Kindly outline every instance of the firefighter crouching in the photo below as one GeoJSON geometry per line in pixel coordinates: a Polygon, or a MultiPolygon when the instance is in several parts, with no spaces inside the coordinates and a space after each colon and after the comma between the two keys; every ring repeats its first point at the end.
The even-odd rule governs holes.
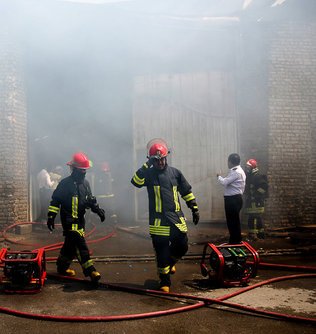
{"type": "Polygon", "coordinates": [[[256,160],[251,159],[246,162],[246,186],[245,190],[246,202],[246,208],[245,212],[248,216],[248,238],[253,241],[257,239],[265,239],[264,223],[262,218],[265,208],[265,201],[268,195],[268,184],[266,176],[259,173],[258,165],[256,160]]]}
{"type": "Polygon", "coordinates": [[[135,173],[131,181],[133,185],[139,188],[143,187],[147,187],[149,202],[149,230],[156,255],[158,273],[160,280],[160,291],[169,292],[171,284],[170,274],[174,274],[176,270],[175,265],[180,258],[185,255],[188,249],[187,226],[183,211],[182,213],[178,192],[192,211],[195,226],[199,220],[199,212],[195,197],[192,192],[191,186],[179,170],[167,164],[167,156],[169,152],[166,143],[162,140],[153,140],[147,144],[148,152],[148,161],[140,168],[135,173]]]}
{"type": "Polygon", "coordinates": [[[97,282],[101,277],[100,273],[96,271],[92,260],[90,257],[88,248],[84,237],[85,231],[85,215],[86,209],[90,209],[100,217],[102,223],[105,219],[105,214],[104,210],[100,208],[96,200],[92,195],[89,183],[85,178],[86,172],[92,165],[84,153],[79,152],[73,155],[72,160],[66,164],[70,166],[71,175],[61,180],[54,192],[48,210],[48,215],[47,226],[51,232],[54,228],[54,220],[59,211],[63,229],[63,234],[65,238],[64,242],[57,260],[57,270],[59,274],[66,276],[75,276],[75,271],[69,268],[74,258],[77,257],[85,276],[89,276],[93,282],[97,282]]]}

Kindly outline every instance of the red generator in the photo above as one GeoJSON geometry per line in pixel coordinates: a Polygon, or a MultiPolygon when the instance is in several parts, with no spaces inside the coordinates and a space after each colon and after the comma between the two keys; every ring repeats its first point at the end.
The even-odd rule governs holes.
{"type": "Polygon", "coordinates": [[[9,293],[34,293],[39,292],[44,284],[46,277],[46,271],[45,252],[44,248],[32,251],[10,251],[4,247],[0,252],[0,265],[3,271],[0,279],[0,283],[4,288],[4,292],[9,293]]]}
{"type": "Polygon", "coordinates": [[[243,286],[248,284],[251,278],[256,277],[259,260],[259,256],[256,250],[246,242],[240,242],[242,243],[233,245],[227,244],[222,244],[217,246],[208,242],[204,247],[202,259],[200,264],[201,268],[201,272],[204,277],[208,276],[211,282],[217,285],[226,287],[231,286],[243,286]]]}

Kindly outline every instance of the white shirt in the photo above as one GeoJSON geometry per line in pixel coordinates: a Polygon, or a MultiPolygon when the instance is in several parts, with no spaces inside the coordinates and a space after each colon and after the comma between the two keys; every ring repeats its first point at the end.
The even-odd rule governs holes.
{"type": "Polygon", "coordinates": [[[240,165],[239,165],[230,169],[228,174],[225,178],[221,176],[218,176],[218,182],[224,186],[225,187],[224,192],[224,196],[231,196],[235,195],[240,194],[242,195],[245,189],[245,186],[246,176],[243,170],[240,165]]]}
{"type": "Polygon", "coordinates": [[[51,180],[50,176],[46,169],[42,169],[37,175],[37,179],[39,187],[40,188],[44,188],[48,189],[52,188],[53,184],[54,184],[51,180]]]}

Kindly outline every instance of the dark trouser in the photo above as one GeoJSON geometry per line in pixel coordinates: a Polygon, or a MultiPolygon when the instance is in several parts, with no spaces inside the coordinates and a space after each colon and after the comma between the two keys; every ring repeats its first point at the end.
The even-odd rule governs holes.
{"type": "Polygon", "coordinates": [[[249,236],[255,238],[257,237],[261,239],[264,239],[265,235],[264,230],[264,226],[262,216],[261,214],[249,214],[248,219],[249,236]]]}
{"type": "Polygon", "coordinates": [[[243,203],[242,195],[234,195],[232,196],[224,196],[225,211],[227,224],[230,236],[229,243],[232,244],[236,244],[241,242],[242,241],[241,234],[240,211],[242,207],[243,203]]]}
{"type": "Polygon", "coordinates": [[[156,258],[159,276],[160,280],[161,280],[160,285],[163,286],[171,286],[170,274],[170,270],[176,263],[181,257],[185,255],[188,249],[188,241],[187,234],[180,231],[176,226],[172,224],[170,230],[170,236],[163,236],[151,235],[152,239],[153,246],[156,253],[156,258]]]}
{"type": "Polygon", "coordinates": [[[73,259],[77,258],[79,262],[82,267],[84,275],[89,276],[91,272],[96,270],[90,257],[88,248],[84,237],[75,231],[64,231],[65,240],[60,252],[59,256],[57,260],[57,271],[62,274],[68,269],[73,259]]]}

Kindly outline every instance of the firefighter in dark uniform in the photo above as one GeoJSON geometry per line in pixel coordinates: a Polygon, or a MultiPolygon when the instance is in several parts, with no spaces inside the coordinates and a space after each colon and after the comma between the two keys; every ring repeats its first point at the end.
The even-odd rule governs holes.
{"type": "Polygon", "coordinates": [[[131,181],[133,185],[139,188],[144,186],[147,187],[149,202],[149,230],[156,255],[158,273],[160,280],[160,291],[169,292],[171,284],[170,274],[174,274],[176,270],[175,265],[180,258],[185,255],[188,249],[187,227],[186,220],[182,211],[179,199],[178,192],[191,210],[193,215],[193,221],[195,225],[199,222],[199,212],[195,197],[192,192],[191,187],[181,172],[177,169],[167,165],[167,156],[169,152],[166,144],[162,139],[156,142],[151,140],[152,145],[148,145],[148,161],[139,169],[135,173],[131,181]]]}
{"type": "Polygon", "coordinates": [[[245,193],[246,201],[246,208],[245,212],[248,216],[248,236],[250,240],[263,239],[265,238],[264,225],[263,218],[262,218],[265,208],[265,201],[267,197],[268,193],[268,184],[266,176],[259,173],[258,165],[256,160],[251,159],[246,162],[246,176],[247,174],[246,183],[245,193]]]}
{"type": "Polygon", "coordinates": [[[91,167],[91,163],[84,153],[79,152],[73,155],[72,160],[66,164],[70,166],[71,171],[71,175],[61,180],[54,192],[48,210],[48,215],[47,226],[51,232],[54,228],[54,220],[59,211],[63,229],[63,234],[65,238],[64,242],[57,260],[57,270],[59,274],[67,276],[75,276],[75,271],[69,268],[74,258],[77,258],[83,270],[84,275],[90,277],[93,282],[97,282],[101,277],[100,273],[96,271],[87,246],[84,235],[85,231],[85,215],[86,209],[90,209],[100,217],[102,223],[105,219],[105,214],[104,210],[100,208],[96,200],[92,195],[89,183],[85,178],[86,170],[91,167]]]}

